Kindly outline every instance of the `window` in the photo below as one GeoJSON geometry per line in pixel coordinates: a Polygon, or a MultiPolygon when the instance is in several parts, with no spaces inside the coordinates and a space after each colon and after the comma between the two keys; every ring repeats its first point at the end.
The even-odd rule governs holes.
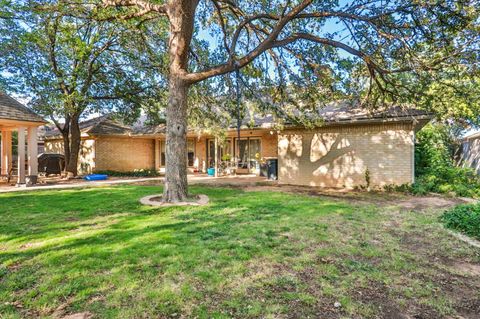
{"type": "Polygon", "coordinates": [[[166,145],[165,141],[160,141],[160,164],[161,166],[165,166],[166,164],[166,154],[165,156],[166,149],[166,145]]]}
{"type": "Polygon", "coordinates": [[[191,139],[188,139],[187,142],[187,166],[190,167],[194,166],[195,160],[195,140],[191,139]]]}
{"type": "MultiPolygon", "coordinates": [[[[194,166],[195,162],[195,140],[193,139],[188,139],[187,142],[187,165],[190,167],[194,166]]],[[[159,140],[160,146],[160,165],[165,167],[166,163],[166,142],[165,140],[161,140],[160,142],[159,140]]]]}

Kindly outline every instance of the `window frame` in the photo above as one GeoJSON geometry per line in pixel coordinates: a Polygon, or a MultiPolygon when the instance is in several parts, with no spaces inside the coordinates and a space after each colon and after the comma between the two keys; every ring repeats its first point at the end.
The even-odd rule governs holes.
{"type": "MultiPolygon", "coordinates": [[[[197,149],[195,138],[187,138],[187,150],[186,155],[187,167],[190,168],[195,167],[195,163],[197,152],[196,147],[197,149]],[[193,143],[193,160],[192,165],[189,165],[188,152],[189,152],[188,148],[188,144],[189,142],[193,143]]],[[[166,139],[160,139],[159,142],[159,154],[155,155],[159,157],[159,164],[161,168],[166,167],[166,139]]]]}

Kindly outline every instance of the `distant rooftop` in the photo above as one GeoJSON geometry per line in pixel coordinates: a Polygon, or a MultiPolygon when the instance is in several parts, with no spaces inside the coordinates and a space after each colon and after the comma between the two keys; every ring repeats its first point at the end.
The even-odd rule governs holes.
{"type": "Polygon", "coordinates": [[[326,122],[341,122],[348,121],[346,122],[379,119],[391,119],[414,118],[424,116],[431,116],[431,113],[419,109],[396,106],[385,108],[378,108],[372,109],[363,107],[357,104],[353,104],[348,101],[341,101],[337,102],[332,102],[323,107],[318,107],[318,116],[326,122]]]}
{"type": "Polygon", "coordinates": [[[480,138],[480,131],[475,131],[477,132],[472,132],[468,134],[463,137],[464,140],[479,138],[480,138]]]}
{"type": "MultiPolygon", "coordinates": [[[[349,104],[345,102],[333,102],[324,107],[319,108],[316,114],[310,114],[307,116],[325,120],[326,124],[371,122],[387,120],[392,121],[407,121],[420,119],[427,120],[431,119],[432,115],[426,111],[409,108],[393,107],[385,109],[381,109],[371,110],[349,104]]],[[[112,115],[105,115],[79,123],[82,134],[102,136],[108,135],[127,136],[157,135],[166,133],[166,124],[154,125],[145,125],[145,121],[143,120],[131,126],[125,125],[114,119],[112,115]]],[[[271,128],[276,124],[274,116],[270,114],[262,115],[255,114],[247,116],[242,119],[242,128],[262,128],[266,129],[271,128]]],[[[58,129],[47,133],[46,136],[51,138],[59,135],[58,129]]],[[[231,129],[236,128],[236,121],[235,118],[229,127],[231,129]]],[[[287,126],[292,124],[287,122],[287,126]]]]}

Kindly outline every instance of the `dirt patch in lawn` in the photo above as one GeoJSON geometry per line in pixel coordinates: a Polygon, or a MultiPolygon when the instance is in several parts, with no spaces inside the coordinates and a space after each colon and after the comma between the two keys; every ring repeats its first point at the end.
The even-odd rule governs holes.
{"type": "Polygon", "coordinates": [[[70,314],[63,317],[60,318],[62,319],[88,319],[93,318],[93,315],[91,313],[87,312],[82,312],[84,313],[80,313],[70,314]]]}
{"type": "Polygon", "coordinates": [[[480,265],[476,264],[474,264],[463,262],[459,262],[461,263],[457,263],[453,266],[461,272],[469,275],[472,276],[480,277],[480,265]]]}
{"type": "Polygon", "coordinates": [[[264,185],[258,184],[256,185],[242,185],[234,186],[230,185],[231,188],[238,188],[248,192],[259,191],[274,191],[313,196],[324,197],[333,200],[341,200],[356,204],[371,204],[381,206],[397,206],[404,211],[413,210],[438,209],[443,209],[451,207],[458,204],[470,202],[470,199],[456,198],[447,198],[440,196],[433,195],[429,196],[413,196],[408,194],[380,192],[374,191],[370,192],[345,189],[338,189],[320,188],[304,186],[284,185],[264,185]]]}
{"type": "Polygon", "coordinates": [[[403,210],[412,210],[416,211],[428,209],[445,209],[461,203],[465,203],[465,200],[457,198],[447,198],[436,196],[422,197],[418,196],[412,196],[408,198],[397,202],[394,204],[399,207],[403,210]]]}
{"type": "Polygon", "coordinates": [[[363,303],[371,305],[376,308],[376,311],[380,318],[399,319],[406,319],[411,317],[405,315],[406,311],[401,309],[401,307],[394,301],[387,297],[389,292],[387,287],[383,284],[376,282],[369,282],[364,288],[356,289],[351,293],[355,298],[363,303]]]}

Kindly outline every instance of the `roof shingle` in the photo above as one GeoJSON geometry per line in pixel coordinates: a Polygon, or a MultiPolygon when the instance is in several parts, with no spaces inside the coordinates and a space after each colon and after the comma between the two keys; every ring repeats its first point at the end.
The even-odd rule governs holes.
{"type": "Polygon", "coordinates": [[[31,122],[36,122],[45,123],[46,121],[40,116],[16,100],[2,92],[0,92],[0,119],[4,119],[20,121],[31,122]]]}

